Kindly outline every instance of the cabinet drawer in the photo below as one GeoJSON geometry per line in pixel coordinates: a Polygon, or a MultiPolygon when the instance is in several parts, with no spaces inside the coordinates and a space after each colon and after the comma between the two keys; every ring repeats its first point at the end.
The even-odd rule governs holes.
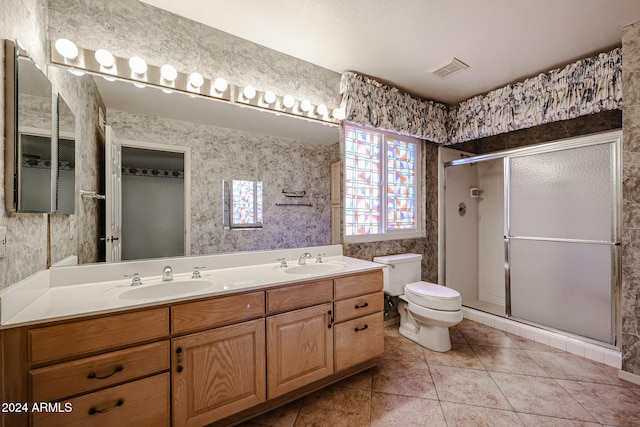
{"type": "Polygon", "coordinates": [[[339,371],[374,358],[384,352],[384,314],[381,312],[362,317],[350,321],[335,325],[335,361],[336,371],[339,371]]]}
{"type": "Polygon", "coordinates": [[[367,294],[383,290],[383,281],[382,270],[377,270],[371,272],[345,277],[334,279],[335,289],[335,299],[338,300],[349,298],[360,295],[367,294]]]}
{"type": "Polygon", "coordinates": [[[32,401],[36,402],[56,400],[69,396],[84,393],[100,388],[146,376],[169,369],[170,365],[169,340],[161,342],[137,347],[59,364],[30,371],[30,375],[32,387],[32,401]]]}
{"type": "Polygon", "coordinates": [[[384,303],[384,295],[382,291],[370,294],[364,295],[344,300],[334,302],[335,323],[339,323],[362,316],[382,311],[384,303]]]}
{"type": "Polygon", "coordinates": [[[165,373],[82,396],[66,401],[59,402],[63,411],[69,403],[72,410],[68,412],[32,412],[34,427],[46,426],[51,427],[118,426],[169,426],[170,420],[170,373],[165,373]]]}
{"type": "Polygon", "coordinates": [[[53,326],[40,328],[29,331],[30,355],[30,362],[34,364],[43,363],[123,346],[165,337],[169,336],[169,308],[161,308],[74,322],[53,326]]]}
{"type": "Polygon", "coordinates": [[[332,301],[333,296],[332,281],[327,279],[326,281],[312,282],[286,287],[269,290],[267,292],[267,309],[268,313],[272,313],[311,306],[332,301]]]}
{"type": "Polygon", "coordinates": [[[260,291],[244,294],[234,295],[208,300],[178,305],[171,308],[172,333],[182,333],[229,323],[246,320],[260,316],[265,313],[264,292],[260,291]]]}

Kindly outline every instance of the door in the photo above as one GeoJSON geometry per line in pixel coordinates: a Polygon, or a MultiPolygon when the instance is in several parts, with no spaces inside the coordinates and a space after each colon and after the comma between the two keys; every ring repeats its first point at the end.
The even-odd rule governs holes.
{"type": "Polygon", "coordinates": [[[267,357],[269,361],[267,378],[269,399],[276,397],[323,378],[333,373],[333,334],[331,314],[332,305],[329,303],[308,308],[285,313],[267,318],[267,357]]]}
{"type": "Polygon", "coordinates": [[[173,368],[172,380],[173,404],[173,426],[199,426],[206,425],[266,401],[265,368],[265,338],[264,319],[251,321],[198,333],[172,340],[173,368]]]}
{"type": "Polygon", "coordinates": [[[106,232],[105,238],[106,246],[106,262],[117,262],[121,260],[122,218],[122,150],[121,144],[110,125],[106,126],[105,159],[105,189],[106,203],[105,214],[106,224],[105,228],[106,232]]]}

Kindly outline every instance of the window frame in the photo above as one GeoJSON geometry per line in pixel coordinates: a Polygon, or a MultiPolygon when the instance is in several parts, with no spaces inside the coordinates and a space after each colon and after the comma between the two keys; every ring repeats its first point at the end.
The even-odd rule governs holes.
{"type": "Polygon", "coordinates": [[[223,225],[225,229],[234,230],[258,230],[263,228],[264,214],[263,210],[259,216],[259,211],[258,206],[264,207],[263,192],[264,190],[262,181],[254,180],[241,180],[234,179],[230,180],[223,180],[223,225]],[[255,219],[253,222],[239,223],[234,223],[234,208],[236,200],[234,196],[234,182],[249,182],[253,184],[253,198],[252,202],[255,219]]]}
{"type": "Polygon", "coordinates": [[[344,188],[342,200],[343,207],[342,212],[342,230],[344,243],[359,243],[420,238],[424,237],[424,226],[423,221],[425,209],[424,180],[425,163],[423,145],[423,140],[383,130],[344,121],[341,130],[341,137],[343,144],[342,152],[343,158],[343,182],[344,188]],[[364,235],[347,235],[346,209],[347,203],[347,152],[346,135],[348,128],[377,133],[381,136],[380,158],[381,162],[379,187],[380,191],[380,233],[364,235]],[[414,144],[416,148],[415,174],[416,178],[415,189],[416,227],[412,229],[388,230],[387,180],[389,171],[388,166],[387,139],[398,140],[414,144]]]}

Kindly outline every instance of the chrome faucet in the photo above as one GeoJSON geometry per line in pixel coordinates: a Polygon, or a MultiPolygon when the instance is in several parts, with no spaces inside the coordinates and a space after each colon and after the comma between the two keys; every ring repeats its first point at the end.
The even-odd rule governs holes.
{"type": "Polygon", "coordinates": [[[128,278],[132,278],[132,281],[130,285],[128,286],[138,286],[142,285],[142,282],[140,278],[139,273],[134,273],[130,275],[125,275],[124,277],[128,278]]]}
{"type": "Polygon", "coordinates": [[[304,265],[306,264],[306,260],[312,258],[312,256],[310,253],[306,252],[302,254],[299,259],[298,262],[299,265],[304,265]]]}
{"type": "Polygon", "coordinates": [[[322,256],[326,256],[326,254],[318,254],[316,259],[316,263],[323,263],[323,261],[322,256]]]}
{"type": "Polygon", "coordinates": [[[166,266],[163,270],[162,281],[169,281],[173,280],[172,268],[170,266],[166,266]]]}

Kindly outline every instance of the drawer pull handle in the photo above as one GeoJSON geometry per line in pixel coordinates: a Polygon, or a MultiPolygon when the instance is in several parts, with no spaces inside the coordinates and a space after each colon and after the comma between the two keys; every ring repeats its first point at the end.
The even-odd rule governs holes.
{"type": "Polygon", "coordinates": [[[355,309],[365,308],[369,306],[368,302],[363,303],[365,304],[359,305],[355,305],[355,309]]]}
{"type": "Polygon", "coordinates": [[[102,409],[98,409],[94,407],[91,407],[88,412],[90,416],[91,415],[98,414],[102,414],[110,411],[124,404],[124,399],[118,399],[116,403],[113,405],[109,407],[102,409]]]}
{"type": "Polygon", "coordinates": [[[354,330],[355,330],[355,332],[363,331],[364,330],[368,329],[368,325],[366,323],[365,326],[361,328],[356,327],[354,330]]]}
{"type": "Polygon", "coordinates": [[[182,353],[183,351],[181,347],[179,347],[176,349],[177,359],[177,371],[178,373],[182,372],[183,368],[182,363],[182,353]]]}
{"type": "Polygon", "coordinates": [[[328,327],[330,329],[331,329],[334,322],[334,318],[333,313],[330,309],[328,312],[329,318],[330,316],[330,321],[328,327]]]}
{"type": "Polygon", "coordinates": [[[123,369],[124,369],[122,365],[117,365],[114,370],[114,371],[106,375],[102,376],[97,375],[95,372],[90,372],[87,376],[88,379],[106,379],[114,375],[119,372],[123,371],[123,369]]]}

